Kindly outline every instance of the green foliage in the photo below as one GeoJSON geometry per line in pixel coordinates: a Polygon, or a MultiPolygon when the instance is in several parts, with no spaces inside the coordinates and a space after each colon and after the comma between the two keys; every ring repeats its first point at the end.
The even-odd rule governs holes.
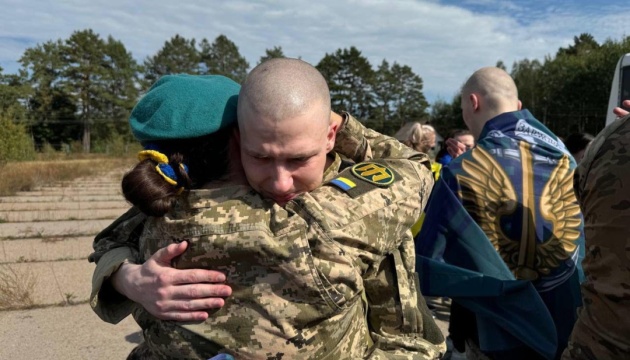
{"type": "Polygon", "coordinates": [[[357,48],[353,47],[349,49],[339,49],[333,54],[326,54],[316,67],[321,72],[328,83],[330,90],[333,109],[343,109],[362,119],[368,119],[372,115],[372,111],[375,106],[375,100],[373,90],[373,86],[375,73],[366,57],[365,58],[357,48]]]}
{"type": "Polygon", "coordinates": [[[463,120],[461,113],[461,99],[460,95],[456,95],[450,104],[442,100],[438,100],[432,105],[430,119],[431,119],[430,123],[435,128],[437,133],[446,136],[451,130],[458,129],[465,129],[467,128],[463,120]]]}
{"type": "Polygon", "coordinates": [[[282,48],[280,46],[276,46],[272,49],[266,49],[265,51],[265,55],[260,58],[258,64],[259,64],[267,60],[275,58],[284,58],[286,57],[283,52],[282,48]]]}
{"type": "MultiPolygon", "coordinates": [[[[588,132],[596,135],[604,126],[610,89],[617,61],[624,54],[630,52],[630,36],[618,41],[608,40],[599,45],[590,34],[582,34],[574,38],[574,43],[566,48],[560,48],[553,57],[548,55],[543,61],[524,59],[514,63],[510,72],[517,86],[523,107],[531,111],[534,116],[549,127],[552,131],[560,136],[566,136],[574,132],[588,132]]],[[[459,128],[463,124],[459,110],[459,96],[450,105],[439,101],[432,105],[431,123],[443,134],[443,129],[459,128]]],[[[499,61],[496,66],[505,69],[503,62],[499,61]]]]}
{"type": "Polygon", "coordinates": [[[32,92],[29,86],[23,83],[18,75],[2,75],[3,70],[0,66],[0,113],[3,114],[11,113],[16,120],[24,120],[26,117],[26,109],[20,104],[20,100],[25,98],[32,92]]]}
{"type": "Polygon", "coordinates": [[[422,91],[423,87],[423,82],[421,78],[413,72],[409,66],[402,66],[395,62],[390,68],[388,61],[384,59],[376,72],[373,87],[375,96],[376,106],[374,110],[370,125],[385,134],[393,134],[406,122],[413,121],[426,122],[428,115],[426,110],[428,107],[428,103],[422,91]],[[372,122],[377,122],[377,125],[373,125],[372,122]]]}
{"type": "Polygon", "coordinates": [[[37,143],[49,143],[59,150],[62,144],[81,138],[84,152],[90,152],[92,133],[102,136],[112,131],[127,132],[126,120],[138,97],[138,66],[122,43],[110,37],[106,40],[101,39],[99,35],[89,30],[76,31],[66,40],[51,41],[26,50],[20,61],[23,66],[22,72],[24,80],[33,90],[33,95],[27,99],[33,135],[37,143]]]}
{"type": "Polygon", "coordinates": [[[554,58],[548,56],[542,64],[537,61],[522,60],[514,64],[511,73],[519,89],[519,95],[524,107],[528,109],[554,132],[562,137],[574,132],[588,132],[596,135],[604,126],[610,89],[617,60],[624,54],[630,52],[630,36],[619,42],[608,40],[600,46],[589,33],[574,37],[574,43],[566,48],[560,48],[554,58]]]}
{"type": "MultiPolygon", "coordinates": [[[[118,154],[129,152],[129,145],[134,143],[127,121],[130,111],[143,91],[162,75],[177,73],[204,74],[222,74],[242,83],[250,66],[234,43],[224,35],[217,36],[211,44],[206,38],[199,42],[176,35],[164,43],[163,47],[145,60],[141,68],[122,43],[110,36],[102,38],[91,30],[75,31],[68,39],[51,40],[25,50],[20,60],[22,67],[18,74],[3,75],[0,68],[0,112],[11,125],[20,127],[15,132],[27,136],[32,151],[33,144],[47,144],[57,151],[67,149],[81,141],[84,151],[118,154]]],[[[543,61],[524,59],[514,63],[510,72],[516,83],[524,106],[561,137],[575,131],[585,131],[596,134],[603,126],[614,66],[621,55],[630,52],[630,36],[619,41],[607,40],[599,45],[589,33],[574,37],[574,43],[547,57],[543,61]]],[[[375,69],[355,46],[325,54],[317,65],[329,84],[333,109],[347,110],[373,128],[387,134],[392,134],[404,123],[410,121],[430,122],[442,135],[455,128],[464,128],[458,95],[450,103],[440,100],[433,104],[429,115],[421,77],[413,72],[409,66],[383,60],[375,69]]],[[[285,56],[280,46],[267,49],[258,62],[285,56]]],[[[495,66],[506,69],[505,64],[499,60],[495,66]]]]}
{"type": "Polygon", "coordinates": [[[11,114],[9,113],[5,115],[0,114],[0,139],[3,139],[0,142],[0,163],[3,163],[7,161],[30,160],[34,158],[35,154],[34,148],[32,140],[28,134],[24,125],[13,122],[11,114]]]}
{"type": "Polygon", "coordinates": [[[165,43],[162,48],[153,56],[146,59],[144,63],[145,71],[145,81],[144,88],[148,89],[149,86],[163,75],[180,73],[195,74],[199,74],[200,55],[196,47],[196,43],[195,39],[187,39],[177,34],[165,43]]]}
{"type": "Polygon", "coordinates": [[[122,157],[134,154],[142,150],[142,146],[138,143],[129,139],[129,137],[114,132],[107,138],[100,139],[95,142],[94,151],[96,153],[100,153],[111,156],[122,157]]]}
{"type": "Polygon", "coordinates": [[[249,64],[244,57],[240,54],[237,46],[224,35],[219,35],[211,45],[205,38],[200,44],[201,49],[200,56],[202,64],[205,65],[206,73],[213,74],[223,75],[230,78],[239,83],[243,82],[247,74],[249,64]]]}
{"type": "Polygon", "coordinates": [[[382,133],[392,135],[405,123],[409,121],[427,122],[428,116],[427,112],[428,104],[423,93],[423,80],[408,66],[399,64],[395,62],[391,65],[384,59],[376,71],[358,49],[352,47],[348,49],[338,49],[334,54],[327,54],[316,66],[326,79],[330,88],[332,105],[334,110],[345,110],[365,121],[365,125],[382,133]]]}

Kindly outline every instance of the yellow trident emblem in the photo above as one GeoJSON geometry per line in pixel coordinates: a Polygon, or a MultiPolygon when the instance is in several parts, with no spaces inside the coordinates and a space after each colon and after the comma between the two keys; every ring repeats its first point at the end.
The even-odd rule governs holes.
{"type": "Polygon", "coordinates": [[[352,173],[361,179],[379,186],[386,186],[394,182],[394,173],[388,168],[379,164],[373,163],[360,163],[352,167],[352,173]]]}

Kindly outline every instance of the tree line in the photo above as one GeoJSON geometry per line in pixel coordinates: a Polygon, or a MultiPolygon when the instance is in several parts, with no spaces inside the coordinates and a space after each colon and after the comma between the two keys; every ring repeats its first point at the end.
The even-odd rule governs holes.
{"type": "MultiPolygon", "coordinates": [[[[630,35],[619,41],[608,39],[600,45],[590,34],[584,33],[574,37],[573,45],[559,48],[556,54],[546,56],[543,61],[525,59],[514,62],[509,72],[515,81],[523,107],[531,111],[534,116],[549,127],[553,132],[562,137],[577,132],[587,132],[595,135],[604,127],[609,97],[616,64],[622,55],[630,52],[630,35]]],[[[430,120],[440,132],[455,127],[461,128],[465,126],[461,118],[460,99],[457,94],[450,102],[440,101],[432,104],[430,120]]],[[[495,65],[506,70],[506,66],[501,60],[495,65]]]]}
{"type": "MultiPolygon", "coordinates": [[[[21,67],[17,74],[3,74],[0,67],[0,117],[25,125],[36,144],[59,144],[81,141],[84,152],[94,151],[94,146],[121,137],[131,142],[131,136],[127,124],[129,113],[140,96],[161,76],[176,73],[225,75],[240,83],[244,80],[250,66],[234,42],[221,34],[211,42],[204,38],[200,41],[176,35],[170,39],[153,55],[138,63],[122,42],[112,37],[103,38],[90,29],[75,32],[67,39],[51,40],[27,49],[19,60],[21,67]]],[[[364,119],[370,119],[369,125],[389,134],[407,120],[428,120],[428,104],[422,92],[423,80],[408,66],[384,60],[376,70],[356,47],[349,47],[326,55],[316,66],[329,79],[333,108],[347,110],[364,119]]],[[[282,47],[267,49],[259,59],[259,63],[271,58],[284,57],[282,47]]]]}
{"type": "MultiPolygon", "coordinates": [[[[190,39],[175,34],[155,54],[138,63],[122,42],[110,36],[104,38],[90,29],[74,31],[68,39],[51,40],[27,49],[19,60],[21,67],[17,74],[4,74],[0,67],[0,121],[22,124],[36,144],[60,144],[80,141],[84,152],[98,151],[104,143],[113,140],[133,141],[126,122],[130,112],[141,95],[155,80],[164,75],[178,73],[201,74],[221,74],[242,83],[251,66],[233,42],[224,35],[217,36],[213,41],[190,39]]],[[[616,62],[621,55],[630,51],[630,36],[620,41],[608,40],[599,45],[590,34],[580,34],[568,48],[560,48],[554,56],[547,56],[543,61],[523,59],[512,64],[511,73],[517,84],[523,105],[561,137],[576,131],[598,132],[603,126],[609,91],[616,62]]],[[[408,66],[385,60],[374,67],[355,46],[327,53],[316,65],[329,83],[333,109],[346,110],[366,121],[366,125],[386,134],[392,134],[407,121],[431,122],[442,135],[452,128],[463,128],[458,94],[451,102],[437,101],[430,109],[423,92],[423,79],[408,66]]],[[[276,46],[265,51],[258,63],[271,58],[284,57],[283,48],[276,46]]],[[[500,60],[496,66],[506,68],[500,60]]]]}

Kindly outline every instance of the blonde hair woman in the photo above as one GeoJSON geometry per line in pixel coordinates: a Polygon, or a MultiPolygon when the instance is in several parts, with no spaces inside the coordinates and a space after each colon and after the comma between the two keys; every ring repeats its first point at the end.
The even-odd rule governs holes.
{"type": "Polygon", "coordinates": [[[414,121],[405,123],[394,136],[397,140],[419,152],[428,153],[435,147],[436,135],[434,128],[429,125],[424,125],[414,121]]]}

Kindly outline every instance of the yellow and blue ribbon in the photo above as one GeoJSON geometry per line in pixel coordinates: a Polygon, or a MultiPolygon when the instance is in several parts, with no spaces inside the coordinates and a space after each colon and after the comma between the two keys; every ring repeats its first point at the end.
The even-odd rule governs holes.
{"type": "MultiPolygon", "coordinates": [[[[173,168],[169,163],[168,158],[165,154],[157,150],[153,149],[148,149],[138,152],[138,159],[141,161],[148,159],[156,162],[157,164],[155,168],[158,174],[168,183],[173,186],[180,186],[179,193],[184,190],[184,186],[180,184],[177,174],[173,168]]],[[[180,164],[180,168],[183,172],[187,173],[189,168],[184,164],[180,164]]]]}

